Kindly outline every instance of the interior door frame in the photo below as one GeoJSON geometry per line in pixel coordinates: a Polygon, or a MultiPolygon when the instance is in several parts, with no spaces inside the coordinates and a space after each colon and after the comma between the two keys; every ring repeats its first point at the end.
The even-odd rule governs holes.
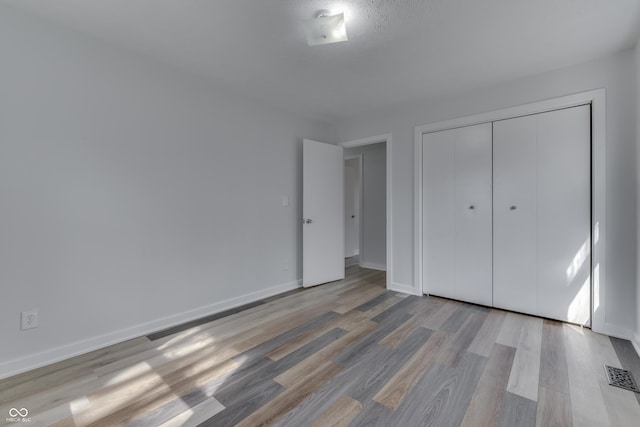
{"type": "MultiPolygon", "coordinates": [[[[387,133],[369,137],[347,141],[337,144],[345,148],[351,148],[379,143],[386,143],[386,288],[392,290],[400,292],[414,294],[413,287],[395,284],[393,280],[393,258],[392,254],[393,242],[392,217],[392,200],[393,202],[392,192],[392,133],[387,133]]],[[[362,217],[360,223],[362,231],[362,217]]],[[[359,251],[362,253],[362,244],[359,251]]],[[[362,232],[359,237],[362,239],[362,232]]]]}
{"type": "Polygon", "coordinates": [[[427,291],[422,285],[423,281],[422,196],[422,135],[427,133],[524,116],[587,104],[591,104],[591,164],[592,168],[591,183],[592,202],[591,207],[592,300],[591,309],[592,331],[623,337],[624,332],[606,322],[605,316],[606,300],[606,223],[605,219],[606,209],[606,93],[604,88],[593,90],[535,102],[490,112],[417,126],[414,129],[414,284],[413,293],[420,296],[427,291]]]}
{"type": "MultiPolygon", "coordinates": [[[[358,243],[359,261],[358,263],[360,267],[362,266],[360,261],[362,258],[361,256],[363,248],[363,220],[362,222],[363,214],[363,205],[364,207],[363,198],[363,154],[357,154],[355,155],[350,155],[344,156],[344,161],[355,159],[359,160],[358,161],[358,170],[360,189],[358,200],[359,205],[358,210],[360,217],[358,220],[358,235],[359,239],[358,243]]],[[[345,236],[346,234],[346,224],[345,226],[345,236]]]]}

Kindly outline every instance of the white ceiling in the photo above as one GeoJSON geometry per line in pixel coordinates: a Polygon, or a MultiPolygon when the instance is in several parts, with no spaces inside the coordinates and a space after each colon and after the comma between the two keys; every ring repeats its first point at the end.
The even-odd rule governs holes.
{"type": "Polygon", "coordinates": [[[449,92],[467,90],[587,61],[635,45],[640,19],[640,0],[223,0],[3,0],[8,3],[108,41],[179,66],[191,72],[209,77],[213,82],[284,108],[324,120],[339,120],[374,109],[387,107],[449,92]],[[319,9],[345,13],[349,42],[310,48],[306,44],[301,20],[312,18],[319,9]]]}

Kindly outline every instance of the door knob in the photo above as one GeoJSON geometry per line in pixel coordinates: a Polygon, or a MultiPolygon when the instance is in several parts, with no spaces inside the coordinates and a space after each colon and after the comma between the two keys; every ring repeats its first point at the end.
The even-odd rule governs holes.
{"type": "Polygon", "coordinates": [[[305,223],[309,224],[313,222],[312,221],[311,219],[306,219],[305,223]]]}
{"type": "Polygon", "coordinates": [[[517,209],[517,206],[516,205],[512,205],[511,207],[510,205],[510,210],[512,210],[512,211],[517,209]]]}
{"type": "Polygon", "coordinates": [[[357,216],[355,215],[351,215],[351,218],[355,218],[357,216]]]}
{"type": "Polygon", "coordinates": [[[470,210],[474,210],[475,209],[475,205],[471,205],[467,208],[470,210]]]}

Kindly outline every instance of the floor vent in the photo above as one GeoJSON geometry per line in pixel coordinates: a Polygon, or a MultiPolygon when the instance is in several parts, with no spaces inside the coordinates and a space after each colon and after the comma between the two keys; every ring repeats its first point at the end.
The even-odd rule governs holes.
{"type": "Polygon", "coordinates": [[[609,384],[623,389],[632,391],[640,394],[640,390],[635,382],[631,372],[626,370],[605,365],[605,369],[607,376],[609,384]]]}

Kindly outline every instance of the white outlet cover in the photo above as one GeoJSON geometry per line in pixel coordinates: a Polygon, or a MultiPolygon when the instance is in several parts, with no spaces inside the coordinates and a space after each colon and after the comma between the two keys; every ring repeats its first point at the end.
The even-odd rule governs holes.
{"type": "Polygon", "coordinates": [[[38,327],[38,312],[37,308],[32,310],[26,311],[21,312],[21,330],[33,329],[38,327]]]}

